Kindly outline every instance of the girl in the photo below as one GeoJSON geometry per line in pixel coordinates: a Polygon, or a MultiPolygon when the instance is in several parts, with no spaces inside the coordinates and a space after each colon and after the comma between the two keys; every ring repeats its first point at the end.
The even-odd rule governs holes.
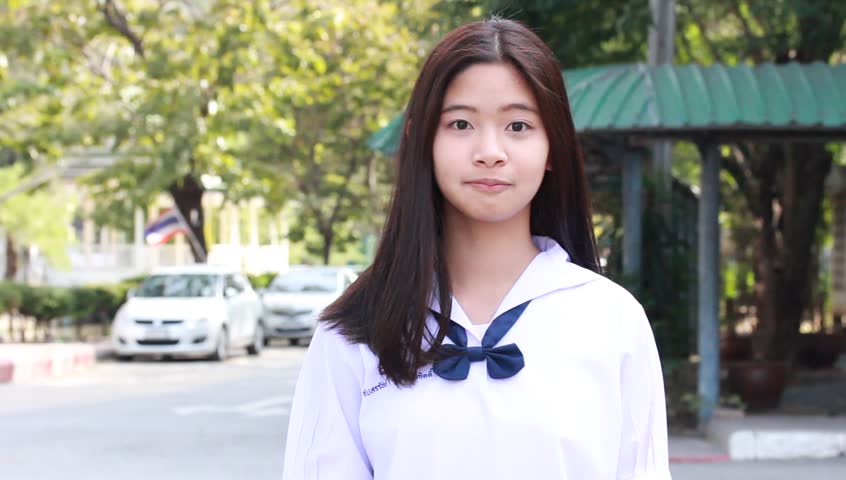
{"type": "Polygon", "coordinates": [[[592,227],[584,168],[558,63],[546,45],[528,29],[513,21],[495,19],[463,26],[447,35],[429,56],[413,89],[400,148],[396,187],[374,264],[325,312],[306,355],[294,395],[285,456],[285,480],[349,480],[484,479],[557,480],[669,480],[665,409],[661,368],[652,332],[641,306],[626,291],[600,275],[592,227]]]}

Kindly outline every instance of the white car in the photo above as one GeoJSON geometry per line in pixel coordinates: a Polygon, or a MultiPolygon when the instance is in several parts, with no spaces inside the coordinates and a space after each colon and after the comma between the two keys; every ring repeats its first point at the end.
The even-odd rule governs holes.
{"type": "Polygon", "coordinates": [[[311,338],[317,323],[317,319],[322,310],[339,297],[348,286],[358,277],[353,269],[344,267],[303,266],[293,267],[287,272],[276,276],[262,292],[264,311],[263,322],[266,327],[266,338],[287,338],[292,345],[298,345],[301,339],[311,338]]]}
{"type": "Polygon", "coordinates": [[[233,348],[246,348],[250,355],[258,355],[264,344],[264,327],[261,322],[262,307],[259,295],[240,272],[226,268],[199,264],[190,266],[157,269],[130,293],[128,300],[119,308],[112,325],[112,342],[119,359],[128,360],[140,355],[163,355],[205,357],[220,361],[225,360],[233,348]]]}

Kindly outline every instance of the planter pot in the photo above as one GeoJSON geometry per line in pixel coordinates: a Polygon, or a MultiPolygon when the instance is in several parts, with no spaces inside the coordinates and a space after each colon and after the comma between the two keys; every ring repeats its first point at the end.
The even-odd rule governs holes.
{"type": "Polygon", "coordinates": [[[732,362],[748,360],[752,359],[752,343],[750,335],[726,335],[721,338],[720,349],[720,357],[722,362],[732,362]]]}
{"type": "Polygon", "coordinates": [[[787,383],[788,371],[786,362],[756,361],[745,361],[728,364],[728,378],[731,389],[740,396],[746,406],[747,411],[761,411],[774,409],[778,406],[787,383]]]}
{"type": "Polygon", "coordinates": [[[801,366],[808,368],[818,369],[831,368],[836,362],[843,348],[843,344],[844,338],[843,334],[813,333],[815,334],[802,334],[797,336],[796,345],[796,362],[801,366]]]}

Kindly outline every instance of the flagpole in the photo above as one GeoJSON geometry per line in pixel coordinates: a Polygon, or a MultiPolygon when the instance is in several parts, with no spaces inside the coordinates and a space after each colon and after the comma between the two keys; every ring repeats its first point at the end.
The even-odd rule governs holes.
{"type": "Polygon", "coordinates": [[[196,237],[190,224],[185,218],[180,210],[178,206],[174,205],[174,208],[181,222],[185,225],[189,238],[189,240],[193,245],[196,250],[202,254],[202,261],[205,262],[207,261],[207,253],[200,243],[198,238],[196,237]]]}

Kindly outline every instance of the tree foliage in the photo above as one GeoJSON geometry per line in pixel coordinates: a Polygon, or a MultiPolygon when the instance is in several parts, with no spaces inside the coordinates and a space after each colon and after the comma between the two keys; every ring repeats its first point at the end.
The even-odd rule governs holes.
{"type": "MultiPolygon", "coordinates": [[[[33,190],[8,197],[0,202],[0,224],[12,248],[16,245],[30,245],[38,247],[44,255],[52,261],[54,265],[61,268],[69,265],[66,248],[69,242],[69,227],[73,213],[67,198],[60,190],[48,188],[49,184],[33,190]]],[[[0,195],[11,191],[18,185],[28,180],[23,163],[0,168],[0,195]]],[[[14,273],[14,266],[1,273],[14,273]]],[[[8,252],[0,252],[4,256],[8,252]]]]}
{"type": "Polygon", "coordinates": [[[97,201],[99,223],[125,225],[135,207],[147,205],[159,193],[169,191],[203,244],[202,198],[207,178],[216,178],[230,201],[262,195],[271,209],[288,204],[294,215],[293,230],[316,229],[323,241],[312,248],[327,260],[335,242],[355,240],[362,228],[373,230],[374,205],[378,205],[388,165],[363,146],[363,140],[403,107],[421,53],[418,33],[436,23],[428,14],[413,15],[414,6],[428,12],[427,0],[397,3],[368,0],[318,2],[314,0],[237,2],[224,0],[205,2],[161,2],[153,0],[62,2],[23,0],[6,5],[0,49],[0,93],[0,120],[7,116],[14,121],[0,123],[0,142],[13,150],[56,160],[67,145],[107,147],[113,151],[118,161],[90,178],[88,185],[97,201]]]}

